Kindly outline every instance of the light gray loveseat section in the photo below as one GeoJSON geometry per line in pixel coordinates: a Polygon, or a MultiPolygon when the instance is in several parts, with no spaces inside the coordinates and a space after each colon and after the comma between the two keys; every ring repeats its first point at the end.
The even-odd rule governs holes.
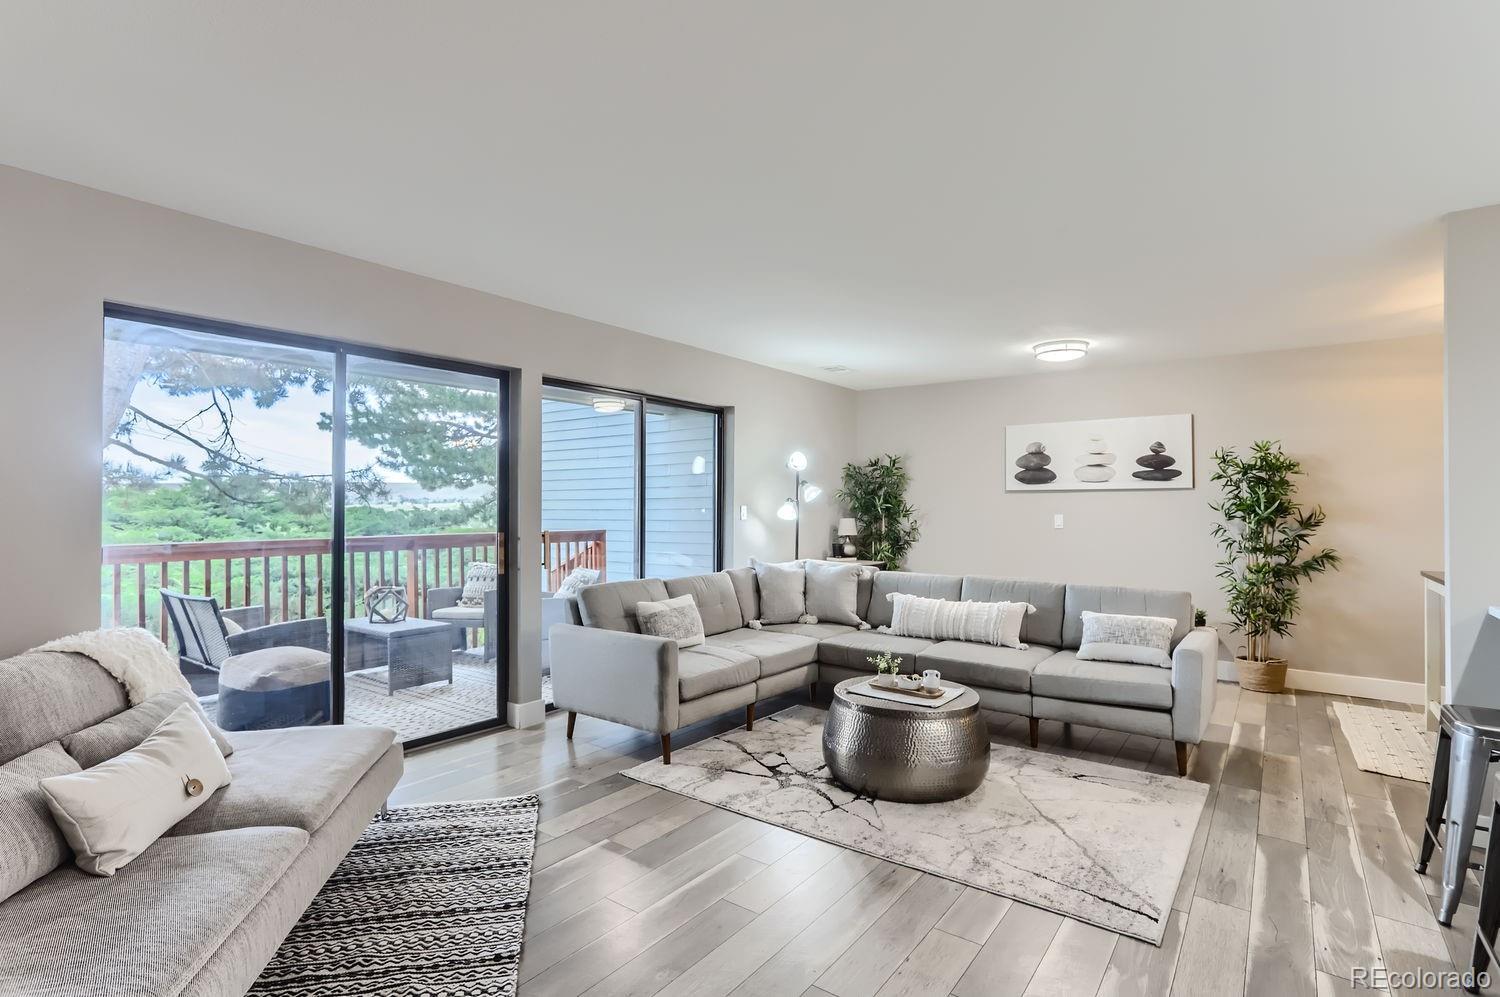
{"type": "Polygon", "coordinates": [[[860,583],[857,611],[872,629],[824,623],[746,626],[760,614],[754,571],[745,568],[688,578],[617,582],[587,587],[580,594],[581,625],[554,626],[551,630],[554,701],[569,713],[569,737],[579,713],[658,733],[669,763],[671,732],[713,715],[744,706],[747,726],[752,725],[756,701],[795,689],[872,673],[869,658],[887,651],[901,658],[904,672],[936,668],[948,678],[976,689],[982,708],[1028,717],[1031,745],[1036,746],[1039,720],[1048,719],[1164,738],[1176,742],[1179,773],[1185,771],[1188,746],[1202,742],[1216,694],[1218,634],[1210,628],[1192,628],[1193,610],[1189,593],[985,577],[880,571],[860,583]],[[1036,608],[1022,623],[1024,649],[953,640],[935,641],[880,632],[890,625],[893,592],[960,601],[1025,601],[1036,608]],[[1084,610],[1174,619],[1171,668],[1077,659],[1084,610]],[[673,640],[642,635],[633,615],[636,602],[693,594],[705,623],[706,645],[680,650],[673,640]]]}
{"type": "Polygon", "coordinates": [[[111,878],[92,877],[73,866],[71,854],[52,831],[40,790],[16,797],[17,777],[29,771],[34,785],[37,760],[72,771],[97,763],[100,744],[119,739],[110,729],[131,727],[133,716],[122,686],[87,656],[49,652],[29,652],[0,662],[0,792],[11,793],[0,822],[0,883],[13,887],[32,877],[12,894],[0,888],[0,997],[163,997],[244,994],[394,787],[402,773],[402,749],[391,730],[375,727],[309,727],[225,733],[234,750],[226,759],[233,780],[111,878]]]}

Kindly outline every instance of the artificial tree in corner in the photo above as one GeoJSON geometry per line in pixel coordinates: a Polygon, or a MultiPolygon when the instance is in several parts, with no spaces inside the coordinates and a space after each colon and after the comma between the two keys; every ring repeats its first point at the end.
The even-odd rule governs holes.
{"type": "Polygon", "coordinates": [[[1222,485],[1223,499],[1210,505],[1223,519],[1212,531],[1225,556],[1218,565],[1230,619],[1246,639],[1245,656],[1235,658],[1242,689],[1278,693],[1284,688],[1287,662],[1272,655],[1271,638],[1289,634],[1299,607],[1299,584],[1340,565],[1340,554],[1328,547],[1311,554],[1305,553],[1327,518],[1320,506],[1304,509],[1296,502],[1294,476],[1304,473],[1299,461],[1284,454],[1278,441],[1261,441],[1253,443],[1249,457],[1242,457],[1233,449],[1220,449],[1213,455],[1217,469],[1210,479],[1222,485]]]}
{"type": "Polygon", "coordinates": [[[905,494],[910,481],[903,457],[888,454],[881,457],[874,457],[862,464],[850,463],[843,468],[842,486],[836,496],[856,520],[859,530],[855,540],[858,557],[883,562],[887,569],[898,570],[903,566],[910,548],[921,537],[915,509],[906,500],[905,494]]]}

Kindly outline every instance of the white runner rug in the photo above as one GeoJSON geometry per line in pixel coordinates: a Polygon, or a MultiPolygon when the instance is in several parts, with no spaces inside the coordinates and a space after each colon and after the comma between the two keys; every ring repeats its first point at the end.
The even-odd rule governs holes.
{"type": "Polygon", "coordinates": [[[675,751],[671,766],[655,760],[626,771],[626,776],[750,817],[1159,945],[1208,790],[1197,782],[994,743],[987,780],[971,796],[948,803],[902,804],[857,795],[832,782],[820,750],[824,711],[799,705],[757,722],[753,732],[738,729],[675,751]]]}
{"type": "Polygon", "coordinates": [[[1362,770],[1425,783],[1430,781],[1433,761],[1435,735],[1426,731],[1422,715],[1414,712],[1335,701],[1331,704],[1358,766],[1362,770]]]}

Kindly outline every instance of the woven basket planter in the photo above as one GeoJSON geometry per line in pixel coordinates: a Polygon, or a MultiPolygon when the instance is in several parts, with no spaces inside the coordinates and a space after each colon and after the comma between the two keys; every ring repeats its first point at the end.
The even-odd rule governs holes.
{"type": "Polygon", "coordinates": [[[1240,688],[1248,690],[1269,693],[1279,693],[1284,691],[1287,668],[1286,659],[1273,659],[1266,661],[1253,661],[1237,656],[1235,662],[1240,688]]]}

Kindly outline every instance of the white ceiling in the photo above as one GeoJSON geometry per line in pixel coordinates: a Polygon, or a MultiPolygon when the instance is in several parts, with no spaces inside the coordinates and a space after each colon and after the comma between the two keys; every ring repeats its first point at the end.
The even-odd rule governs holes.
{"type": "Polygon", "coordinates": [[[69,2],[0,0],[0,162],[857,388],[1036,371],[1028,345],[1061,334],[1094,340],[1093,365],[1391,337],[1441,328],[1441,215],[1500,200],[1500,3],[1386,0],[979,3],[764,2],[412,3],[407,0],[69,2]]]}

